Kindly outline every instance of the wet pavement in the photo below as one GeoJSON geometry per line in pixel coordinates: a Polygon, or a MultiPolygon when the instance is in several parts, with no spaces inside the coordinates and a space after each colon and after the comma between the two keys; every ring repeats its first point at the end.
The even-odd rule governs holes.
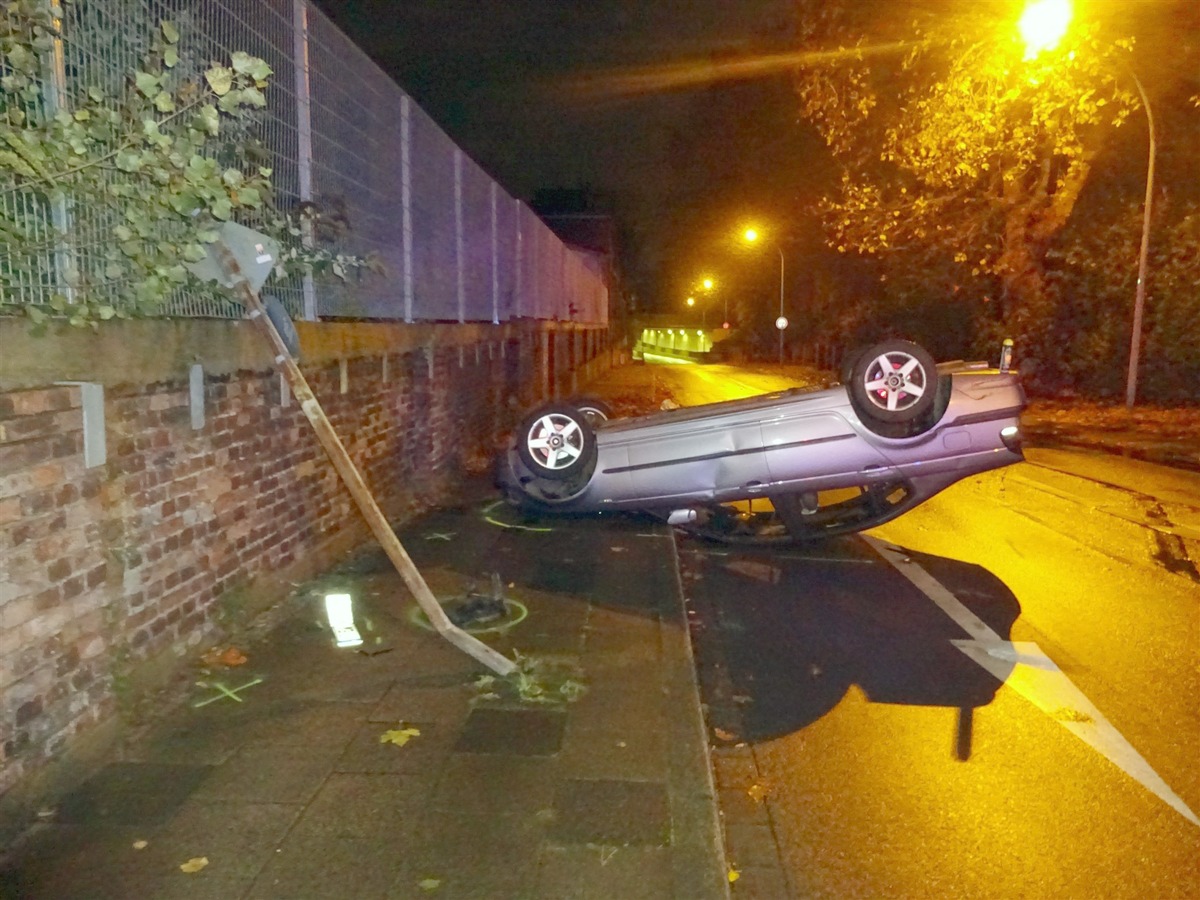
{"type": "Polygon", "coordinates": [[[382,553],[369,549],[280,606],[258,636],[192,670],[185,694],[105,768],[47,814],[0,877],[0,896],[7,898],[410,898],[702,898],[728,895],[700,707],[675,566],[661,564],[675,552],[668,528],[647,521],[595,519],[558,523],[519,519],[485,490],[478,501],[434,512],[399,534],[436,594],[455,614],[476,620],[466,628],[521,665],[517,676],[499,680],[432,632],[382,553]],[[359,644],[338,647],[326,611],[327,593],[350,593],[359,644]]]}

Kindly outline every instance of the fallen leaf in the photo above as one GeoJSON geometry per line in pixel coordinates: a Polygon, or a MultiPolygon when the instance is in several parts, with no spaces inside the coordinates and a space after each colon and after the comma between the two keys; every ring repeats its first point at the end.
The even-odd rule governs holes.
{"type": "Polygon", "coordinates": [[[209,864],[209,860],[205,857],[195,857],[180,865],[180,870],[185,873],[192,874],[200,871],[209,864]]]}
{"type": "Polygon", "coordinates": [[[756,803],[762,803],[765,798],[769,793],[769,787],[762,782],[756,782],[749,787],[746,792],[749,797],[756,803]]]}
{"type": "Polygon", "coordinates": [[[219,666],[232,667],[243,665],[248,661],[246,656],[238,649],[234,647],[224,648],[214,647],[204,653],[201,657],[201,661],[205,667],[214,668],[219,666]]]}
{"type": "Polygon", "coordinates": [[[412,738],[420,735],[420,730],[400,723],[399,727],[384,732],[380,737],[380,743],[392,743],[398,746],[403,746],[412,738]]]}
{"type": "Polygon", "coordinates": [[[719,727],[714,727],[714,735],[720,740],[725,741],[732,741],[736,739],[736,735],[719,727]]]}
{"type": "Polygon", "coordinates": [[[148,841],[139,839],[133,842],[132,847],[136,850],[141,850],[145,849],[148,845],[148,841]]]}
{"type": "Polygon", "coordinates": [[[432,891],[440,887],[441,881],[440,879],[432,878],[426,878],[419,882],[417,886],[426,891],[432,891]]]}
{"type": "Polygon", "coordinates": [[[242,652],[236,648],[230,647],[221,654],[219,660],[223,665],[231,667],[239,666],[244,664],[248,661],[246,656],[242,652]]]}
{"type": "Polygon", "coordinates": [[[737,881],[740,877],[740,873],[735,866],[730,866],[728,873],[728,880],[731,884],[737,881]]]}

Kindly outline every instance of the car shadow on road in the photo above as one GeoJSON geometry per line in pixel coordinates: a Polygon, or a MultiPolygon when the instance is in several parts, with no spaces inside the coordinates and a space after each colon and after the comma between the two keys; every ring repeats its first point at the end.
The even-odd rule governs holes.
{"type": "MultiPolygon", "coordinates": [[[[973,710],[991,703],[1001,683],[952,643],[970,637],[947,614],[859,538],[847,537],[788,552],[743,551],[727,552],[690,540],[681,545],[682,573],[692,612],[693,639],[702,688],[717,742],[762,742],[801,730],[835,708],[852,685],[858,685],[870,702],[958,709],[957,757],[969,758],[973,710]]],[[[932,576],[1003,641],[1008,641],[1021,606],[1003,582],[980,566],[904,550],[905,556],[932,576]]]]}

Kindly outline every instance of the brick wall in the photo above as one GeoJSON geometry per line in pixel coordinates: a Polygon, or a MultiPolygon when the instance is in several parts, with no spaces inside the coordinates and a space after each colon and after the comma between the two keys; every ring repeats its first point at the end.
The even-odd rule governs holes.
{"type": "MultiPolygon", "coordinates": [[[[45,338],[25,363],[0,360],[0,817],[11,818],[34,797],[83,777],[89,762],[119,732],[121,692],[151,688],[202,645],[215,641],[231,608],[261,608],[283,597],[293,581],[312,576],[368,537],[368,532],[297,405],[255,349],[212,358],[213,322],[194,327],[207,333],[189,337],[188,324],[171,323],[175,351],[164,353],[152,330],[120,343],[118,359],[83,360],[45,338]],[[82,390],[78,385],[36,384],[48,356],[58,355],[64,379],[104,383],[106,463],[85,466],[82,390]],[[204,425],[194,429],[187,369],[197,358],[204,367],[204,425]]],[[[396,521],[446,496],[465,468],[484,464],[520,409],[531,404],[540,378],[542,329],[498,326],[433,326],[397,333],[397,326],[323,326],[300,323],[305,376],[386,514],[396,521]]],[[[29,338],[10,330],[1,335],[6,351],[29,338]]],[[[242,340],[231,330],[224,342],[242,340]]]]}

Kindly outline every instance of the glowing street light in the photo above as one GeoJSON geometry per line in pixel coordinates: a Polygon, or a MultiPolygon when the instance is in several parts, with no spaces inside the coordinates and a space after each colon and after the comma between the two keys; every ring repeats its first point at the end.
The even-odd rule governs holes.
{"type": "MultiPolygon", "coordinates": [[[[702,321],[706,322],[707,310],[711,305],[712,295],[716,287],[716,282],[714,278],[710,276],[703,276],[696,283],[694,287],[696,290],[701,291],[707,295],[704,299],[703,312],[704,318],[702,321]]],[[[728,297],[724,298],[725,306],[724,321],[728,321],[728,297]]],[[[689,306],[692,305],[691,299],[689,299],[689,306]]]]}
{"type": "Polygon", "coordinates": [[[691,296],[686,298],[686,303],[688,307],[694,307],[695,303],[695,298],[691,296]]]}
{"type": "Polygon", "coordinates": [[[1026,48],[1025,58],[1030,61],[1042,52],[1052,50],[1059,44],[1066,32],[1072,16],[1071,0],[1035,0],[1027,5],[1018,23],[1018,28],[1026,48]]]}
{"type": "MultiPolygon", "coordinates": [[[[1132,410],[1136,400],[1147,270],[1156,156],[1156,141],[1153,113],[1144,87],[1131,66],[1125,66],[1137,89],[1146,115],[1148,131],[1148,157],[1142,229],[1126,385],[1126,408],[1132,410]]],[[[1032,59],[1041,52],[1056,47],[1066,31],[1071,19],[1071,0],[1033,0],[1027,6],[1018,24],[1019,29],[1026,46],[1026,59],[1032,59]]]]}
{"type": "MultiPolygon", "coordinates": [[[[776,321],[776,326],[779,331],[779,362],[783,363],[784,351],[784,331],[789,323],[784,315],[784,255],[781,247],[777,244],[775,246],[778,252],[780,260],[780,282],[779,305],[779,316],[776,321]]],[[[748,228],[743,232],[743,237],[746,242],[752,244],[760,238],[757,230],[753,228],[748,228]]]]}

